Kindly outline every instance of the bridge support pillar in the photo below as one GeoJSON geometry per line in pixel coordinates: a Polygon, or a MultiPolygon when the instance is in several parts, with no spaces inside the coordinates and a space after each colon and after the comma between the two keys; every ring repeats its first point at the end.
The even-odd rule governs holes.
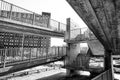
{"type": "Polygon", "coordinates": [[[75,62],[76,58],[79,53],[80,52],[76,51],[80,49],[76,48],[78,46],[75,44],[69,44],[68,42],[68,46],[66,52],[67,50],[67,55],[65,59],[65,66],[67,70],[66,71],[67,75],[70,76],[77,74],[79,70],[77,70],[73,67],[78,67],[74,64],[78,62],[75,62]],[[73,47],[74,45],[74,49],[73,47]]]}
{"type": "Polygon", "coordinates": [[[106,70],[110,69],[112,65],[111,62],[111,55],[112,55],[111,51],[105,51],[105,63],[104,61],[105,70],[106,70]]]}
{"type": "Polygon", "coordinates": [[[110,71],[111,75],[110,78],[113,79],[112,68],[112,61],[111,56],[112,58],[112,51],[108,50],[106,50],[105,53],[105,57],[104,61],[105,59],[104,63],[105,71],[106,71],[110,69],[111,69],[111,73],[110,71]]]}
{"type": "Polygon", "coordinates": [[[79,70],[72,70],[68,69],[66,70],[67,76],[79,75],[78,74],[79,70]]]}
{"type": "Polygon", "coordinates": [[[67,53],[66,52],[67,56],[65,60],[65,66],[67,70],[66,71],[68,76],[70,76],[78,74],[79,70],[78,68],[80,68],[80,62],[76,61],[77,58],[80,53],[80,43],[70,43],[66,41],[72,40],[71,39],[70,35],[71,27],[72,27],[71,24],[71,19],[69,18],[67,18],[67,24],[66,31],[65,40],[67,43],[67,51],[66,49],[67,53]]]}

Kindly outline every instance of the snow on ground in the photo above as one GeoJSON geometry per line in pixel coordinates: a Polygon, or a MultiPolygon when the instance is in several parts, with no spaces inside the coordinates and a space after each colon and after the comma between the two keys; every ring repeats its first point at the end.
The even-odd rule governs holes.
{"type": "Polygon", "coordinates": [[[80,75],[83,75],[90,76],[90,72],[86,71],[79,71],[80,75]]]}
{"type": "Polygon", "coordinates": [[[60,68],[57,69],[44,72],[38,73],[33,74],[24,76],[11,78],[7,80],[34,80],[38,79],[49,76],[59,73],[64,72],[66,72],[66,69],[58,69],[60,68]]]}
{"type": "Polygon", "coordinates": [[[56,61],[58,62],[54,62],[54,64],[60,65],[64,65],[64,62],[60,61],[56,61]]]}
{"type": "Polygon", "coordinates": [[[120,80],[120,74],[118,74],[114,73],[114,78],[120,80]]]}

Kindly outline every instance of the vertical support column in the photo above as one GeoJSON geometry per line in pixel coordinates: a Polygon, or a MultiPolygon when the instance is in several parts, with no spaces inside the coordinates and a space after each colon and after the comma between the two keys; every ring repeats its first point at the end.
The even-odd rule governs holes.
{"type": "Polygon", "coordinates": [[[50,42],[51,38],[50,37],[46,37],[44,41],[45,45],[44,43],[45,47],[47,56],[48,58],[50,54],[49,54],[50,42]]]}
{"type": "MultiPolygon", "coordinates": [[[[72,42],[71,44],[71,31],[70,33],[71,29],[71,22],[69,17],[67,20],[67,29],[65,30],[67,30],[66,34],[65,38],[66,36],[65,40],[66,39],[65,41],[67,42],[67,47],[66,51],[67,49],[66,56],[67,54],[65,61],[66,66],[67,64],[66,68],[68,68],[67,71],[66,71],[68,76],[70,76],[78,74],[78,70],[75,69],[78,68],[78,65],[76,65],[77,61],[76,63],[76,59],[80,52],[80,43],[78,42],[79,43],[74,43],[72,42]]],[[[82,31],[78,32],[79,33],[82,31]]],[[[81,67],[80,65],[79,67],[81,67]]]]}
{"type": "MultiPolygon", "coordinates": [[[[105,61],[104,59],[105,63],[104,61],[105,71],[108,71],[106,70],[112,69],[112,61],[111,56],[112,58],[112,51],[110,50],[106,50],[105,53],[105,61]]],[[[112,70],[111,70],[110,74],[111,72],[111,74],[110,78],[113,79],[113,77],[112,70]]]]}
{"type": "Polygon", "coordinates": [[[10,4],[10,11],[9,18],[12,19],[12,10],[13,4],[10,4]]]}
{"type": "Polygon", "coordinates": [[[104,67],[105,65],[105,70],[107,70],[111,68],[111,55],[112,55],[111,51],[105,51],[105,60],[104,67]]]}
{"type": "Polygon", "coordinates": [[[58,57],[61,57],[59,50],[60,47],[58,47],[58,57]]]}
{"type": "Polygon", "coordinates": [[[64,39],[70,40],[70,18],[67,18],[67,22],[66,33],[65,37],[67,37],[64,39]]]}
{"type": "MultiPolygon", "coordinates": [[[[70,55],[69,56],[70,50],[70,43],[67,43],[66,52],[65,65],[65,66],[69,65],[69,61],[70,55]]],[[[67,75],[71,74],[70,73],[70,70],[67,69],[66,73],[67,71],[67,75]]]]}
{"type": "Polygon", "coordinates": [[[2,2],[1,0],[0,7],[0,16],[2,16],[2,11],[1,13],[2,9],[2,2]]]}
{"type": "Polygon", "coordinates": [[[58,31],[60,31],[61,30],[60,23],[59,21],[58,23],[58,31]]]}
{"type": "Polygon", "coordinates": [[[112,60],[111,65],[111,69],[112,67],[111,71],[108,71],[110,72],[106,75],[108,75],[108,79],[109,79],[109,75],[112,74],[112,76],[111,78],[110,76],[111,80],[114,80],[114,72],[113,59],[113,54],[111,57],[111,62],[112,60]]]}
{"type": "MultiPolygon", "coordinates": [[[[67,43],[66,52],[65,64],[64,62],[65,66],[68,65],[69,65],[69,60],[70,56],[69,52],[70,54],[70,43],[67,43]]],[[[67,22],[66,33],[65,37],[67,38],[65,38],[68,42],[70,39],[70,18],[67,18],[67,22]]],[[[66,73],[67,71],[67,75],[69,75],[71,71],[67,69],[66,73]]]]}
{"type": "Polygon", "coordinates": [[[32,47],[29,48],[30,52],[29,57],[29,62],[31,62],[32,54],[32,47]]]}
{"type": "Polygon", "coordinates": [[[63,49],[64,51],[64,46],[59,48],[61,49],[60,50],[62,57],[64,56],[63,49]]]}
{"type": "Polygon", "coordinates": [[[35,13],[33,13],[33,17],[32,24],[33,26],[35,22],[35,13]]]}
{"type": "Polygon", "coordinates": [[[46,44],[47,42],[47,37],[45,37],[43,41],[44,41],[44,45],[43,43],[44,47],[44,53],[46,53],[46,59],[48,59],[48,50],[47,52],[48,48],[46,45],[48,44],[46,44]]]}
{"type": "Polygon", "coordinates": [[[23,34],[22,41],[21,53],[22,51],[21,55],[23,61],[24,48],[24,42],[25,34],[23,34]]]}
{"type": "Polygon", "coordinates": [[[6,57],[7,52],[7,48],[5,48],[4,59],[3,69],[4,67],[5,69],[6,63],[6,59],[7,55],[6,57]]]}

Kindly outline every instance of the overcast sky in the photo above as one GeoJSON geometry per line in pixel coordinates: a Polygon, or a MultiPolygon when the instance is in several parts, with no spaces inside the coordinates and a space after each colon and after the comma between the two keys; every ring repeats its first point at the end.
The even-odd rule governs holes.
{"type": "MultiPolygon", "coordinates": [[[[69,17],[81,27],[87,27],[85,24],[76,13],[72,8],[67,2],[66,0],[4,0],[6,1],[14,4],[29,10],[40,14],[43,12],[47,12],[51,13],[51,18],[55,20],[59,21],[66,24],[66,18],[70,18],[69,17]]],[[[58,43],[62,44],[62,40],[60,39],[56,39],[52,40],[52,45],[57,45],[58,43]]]]}

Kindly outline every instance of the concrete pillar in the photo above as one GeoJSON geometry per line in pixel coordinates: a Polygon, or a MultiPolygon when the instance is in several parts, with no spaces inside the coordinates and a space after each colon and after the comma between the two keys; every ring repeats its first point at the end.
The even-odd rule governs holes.
{"type": "MultiPolygon", "coordinates": [[[[106,50],[105,53],[105,60],[104,64],[105,68],[105,72],[107,70],[112,69],[112,61],[111,56],[112,58],[112,51],[110,50],[106,50]]],[[[110,78],[113,79],[113,75],[112,70],[111,70],[110,74],[111,72],[111,74],[110,78]]]]}
{"type": "MultiPolygon", "coordinates": [[[[66,71],[68,76],[72,76],[72,75],[76,74],[77,70],[73,69],[68,69],[69,66],[70,68],[76,66],[74,65],[74,61],[75,61],[77,56],[80,52],[80,44],[78,43],[67,43],[67,47],[66,52],[67,55],[65,61],[65,65],[67,65],[67,70],[66,71]]],[[[67,26],[66,31],[65,40],[66,42],[70,40],[70,18],[68,18],[67,21],[67,26]]]]}
{"type": "Polygon", "coordinates": [[[105,70],[106,70],[110,69],[112,64],[111,63],[111,58],[112,52],[110,50],[106,50],[105,53],[105,63],[104,61],[105,70]]]}

